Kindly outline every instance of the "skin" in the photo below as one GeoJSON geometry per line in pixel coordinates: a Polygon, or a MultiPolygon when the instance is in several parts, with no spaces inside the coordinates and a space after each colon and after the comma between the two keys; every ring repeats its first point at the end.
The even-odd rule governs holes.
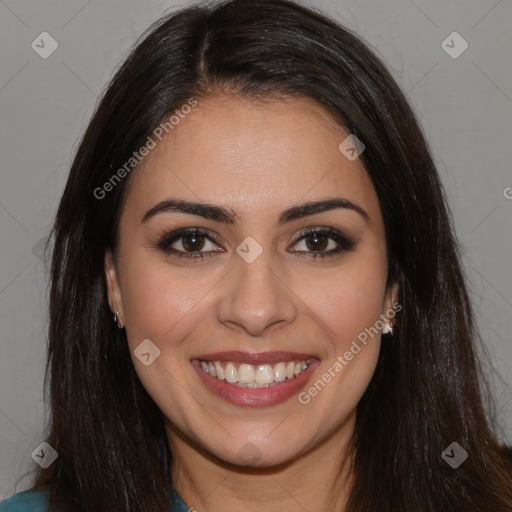
{"type": "MultiPolygon", "coordinates": [[[[360,160],[349,161],[337,148],[349,133],[317,105],[306,99],[267,100],[258,103],[228,95],[201,101],[147,157],[143,166],[132,174],[119,225],[119,256],[115,264],[111,252],[106,253],[105,266],[110,306],[124,324],[135,368],[145,388],[168,418],[168,438],[174,458],[173,483],[187,505],[203,512],[225,510],[264,511],[343,510],[350,479],[348,470],[339,471],[354,430],[357,405],[374,372],[380,346],[380,332],[307,404],[300,404],[296,396],[276,406],[249,408],[229,404],[207,390],[190,362],[198,354],[229,350],[260,352],[280,350],[315,354],[320,361],[304,390],[324,374],[365,328],[372,326],[395,303],[396,289],[385,289],[388,266],[383,222],[376,192],[360,160]],[[156,247],[164,234],[184,227],[197,227],[219,235],[221,243],[205,241],[202,252],[220,251],[200,260],[179,259],[156,247]],[[186,213],[163,212],[142,223],[143,215],[161,201],[169,198],[199,201],[222,206],[236,213],[236,222],[230,225],[186,213]],[[324,259],[308,257],[316,248],[298,239],[307,227],[331,227],[353,238],[354,249],[324,259]],[[365,210],[369,221],[352,209],[337,208],[278,225],[279,213],[295,204],[337,197],[348,199],[365,210]],[[145,367],[132,353],[144,339],[150,339],[161,351],[155,362],[145,367]],[[264,249],[261,255],[249,265],[234,250],[249,235],[264,249]],[[248,442],[258,458],[253,469],[242,465],[239,452],[248,442]]],[[[324,253],[337,246],[337,242],[327,237],[324,253]]],[[[184,252],[183,238],[171,245],[184,252]]]]}

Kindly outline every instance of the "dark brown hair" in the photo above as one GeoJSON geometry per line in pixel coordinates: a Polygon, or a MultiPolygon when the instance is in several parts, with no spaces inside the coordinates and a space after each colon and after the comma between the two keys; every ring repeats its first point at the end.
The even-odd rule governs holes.
{"type": "Polygon", "coordinates": [[[138,379],[131,360],[125,333],[114,325],[108,303],[104,275],[104,251],[116,248],[118,222],[128,175],[100,200],[95,193],[139,149],[158,125],[193,96],[199,101],[221,92],[255,98],[295,96],[311,99],[328,111],[367,146],[361,158],[377,192],[385,225],[389,264],[388,285],[398,282],[403,309],[397,319],[393,341],[383,344],[375,374],[358,407],[354,445],[354,485],[346,512],[382,512],[511,511],[512,507],[511,467],[502,452],[485,413],[476,345],[479,340],[444,193],[425,138],[413,111],[384,65],[355,34],[320,14],[286,0],[235,0],[207,6],[194,6],[166,16],[150,27],[116,73],[103,96],[77,150],[56,217],[51,277],[48,365],[51,418],[48,441],[60,455],[48,469],[39,469],[35,487],[49,490],[53,500],[66,500],[82,511],[162,512],[171,509],[167,492],[172,457],[164,429],[164,417],[138,379]],[[455,440],[469,453],[469,458],[454,471],[440,455],[455,440]]]}

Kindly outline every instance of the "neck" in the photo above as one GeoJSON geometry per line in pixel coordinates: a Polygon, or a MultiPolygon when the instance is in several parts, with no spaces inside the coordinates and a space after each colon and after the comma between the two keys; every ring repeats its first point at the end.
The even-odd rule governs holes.
{"type": "Polygon", "coordinates": [[[167,430],[173,458],[172,479],[174,488],[188,506],[204,512],[217,512],[223,510],[243,510],[247,512],[262,512],[314,510],[318,512],[344,512],[347,499],[350,479],[350,457],[348,451],[355,424],[355,410],[353,415],[339,428],[307,452],[282,465],[262,468],[251,468],[238,466],[226,463],[205,452],[170,425],[167,430]]]}

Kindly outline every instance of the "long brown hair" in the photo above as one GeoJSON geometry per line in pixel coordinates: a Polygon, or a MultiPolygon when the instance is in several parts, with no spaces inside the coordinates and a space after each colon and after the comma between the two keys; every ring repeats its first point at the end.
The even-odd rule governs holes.
{"type": "Polygon", "coordinates": [[[355,34],[322,15],[287,0],[235,0],[207,6],[194,6],[166,16],[149,28],[116,73],[103,96],[77,150],[56,217],[51,275],[48,369],[51,410],[48,440],[60,457],[47,469],[39,469],[35,487],[49,490],[53,501],[69,501],[66,506],[85,511],[163,512],[170,509],[168,492],[172,456],[164,429],[164,416],[138,380],[130,356],[126,336],[113,322],[107,299],[103,262],[106,249],[116,249],[118,222],[129,174],[104,195],[97,192],[124,165],[158,125],[192,97],[199,101],[221,91],[250,97],[293,96],[313,99],[366,144],[361,158],[377,192],[385,224],[389,266],[388,285],[398,282],[403,309],[397,319],[393,341],[383,344],[375,374],[358,407],[354,445],[353,488],[346,512],[383,512],[512,511],[512,470],[487,419],[482,396],[482,378],[475,349],[479,340],[447,204],[436,168],[415,114],[384,65],[355,34]],[[469,453],[468,459],[455,470],[442,459],[442,451],[455,441],[469,453]]]}

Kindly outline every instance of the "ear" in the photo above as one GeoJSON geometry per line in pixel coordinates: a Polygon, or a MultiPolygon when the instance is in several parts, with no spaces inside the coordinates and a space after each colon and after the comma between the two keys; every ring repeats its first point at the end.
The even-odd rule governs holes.
{"type": "Polygon", "coordinates": [[[120,325],[124,325],[124,317],[123,304],[121,290],[113,256],[110,248],[105,254],[104,266],[105,270],[105,276],[107,288],[108,300],[111,311],[115,314],[117,311],[119,314],[119,321],[120,325]]]}
{"type": "Polygon", "coordinates": [[[399,291],[399,287],[398,282],[389,287],[384,302],[384,308],[383,315],[389,316],[390,311],[396,312],[392,316],[394,317],[396,313],[402,309],[402,306],[398,302],[399,291]]]}

